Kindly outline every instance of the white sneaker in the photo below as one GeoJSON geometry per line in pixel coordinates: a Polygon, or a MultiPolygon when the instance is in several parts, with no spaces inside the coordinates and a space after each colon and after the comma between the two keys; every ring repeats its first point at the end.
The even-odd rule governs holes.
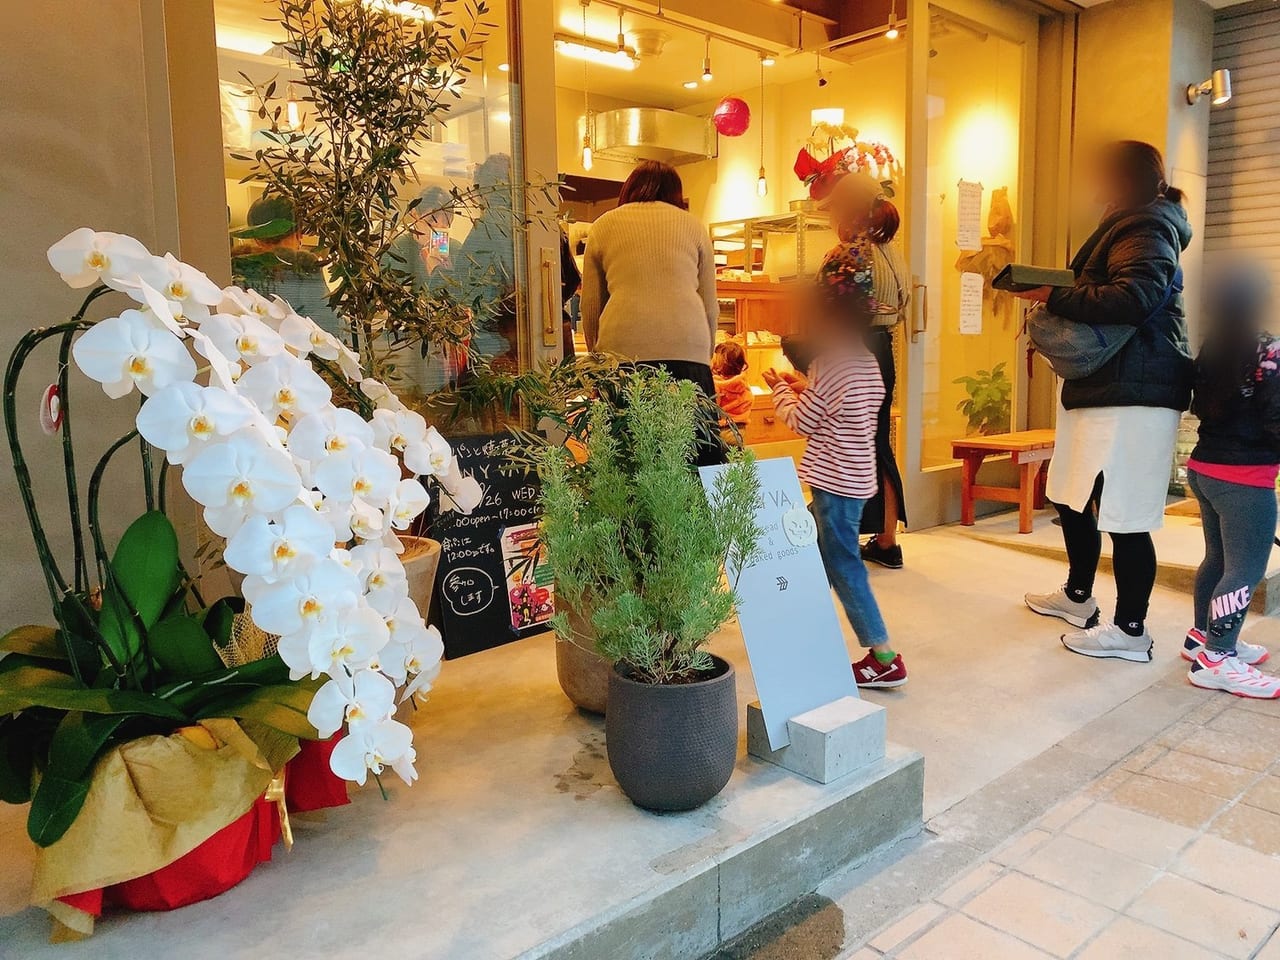
{"type": "MultiPolygon", "coordinates": [[[[1246,665],[1257,666],[1267,661],[1271,655],[1266,647],[1237,640],[1236,649],[1236,657],[1246,665]]],[[[1198,629],[1193,628],[1188,631],[1181,654],[1182,658],[1193,663],[1200,651],[1206,647],[1206,638],[1204,633],[1198,629]]]]}
{"type": "Polygon", "coordinates": [[[1091,596],[1082,602],[1076,602],[1069,597],[1064,586],[1048,594],[1025,594],[1024,601],[1031,610],[1041,615],[1058,617],[1079,628],[1085,628],[1096,622],[1098,607],[1096,600],[1091,596]]]}
{"type": "Polygon", "coordinates": [[[1114,658],[1137,662],[1150,662],[1152,658],[1153,639],[1145,629],[1140,637],[1130,636],[1113,623],[1101,623],[1079,632],[1063,635],[1060,639],[1066,648],[1081,655],[1099,658],[1114,658]]]}
{"type": "Polygon", "coordinates": [[[1239,697],[1270,700],[1280,699],[1280,677],[1263,674],[1259,670],[1235,657],[1226,657],[1219,660],[1207,651],[1202,651],[1196,657],[1187,676],[1192,685],[1204,689],[1225,691],[1239,697]]]}

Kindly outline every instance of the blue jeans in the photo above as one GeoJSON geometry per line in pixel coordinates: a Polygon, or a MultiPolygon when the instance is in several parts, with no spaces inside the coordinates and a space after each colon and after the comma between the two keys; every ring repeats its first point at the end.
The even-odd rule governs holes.
{"type": "Polygon", "coordinates": [[[830,584],[835,590],[862,647],[869,647],[888,643],[888,632],[870,586],[867,571],[860,552],[859,529],[866,500],[847,497],[813,488],[810,508],[816,523],[819,547],[830,584]]]}
{"type": "Polygon", "coordinates": [[[1254,590],[1266,573],[1277,522],[1277,504],[1275,490],[1238,484],[1202,475],[1193,469],[1188,471],[1188,483],[1200,504],[1206,555],[1197,572],[1194,592],[1195,626],[1206,633],[1206,647],[1215,652],[1233,654],[1254,590]]]}

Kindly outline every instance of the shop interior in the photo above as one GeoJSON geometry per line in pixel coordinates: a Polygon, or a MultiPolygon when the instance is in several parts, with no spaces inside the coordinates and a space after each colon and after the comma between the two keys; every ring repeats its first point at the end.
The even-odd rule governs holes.
{"type": "MultiPolygon", "coordinates": [[[[517,84],[546,83],[545,75],[516,78],[510,52],[515,46],[507,3],[491,5],[485,41],[460,96],[419,151],[416,180],[401,190],[406,203],[491,177],[520,183],[518,139],[553,137],[561,190],[560,224],[580,259],[594,219],[615,205],[619,188],[638,158],[656,158],[678,166],[692,212],[706,223],[717,251],[722,337],[736,337],[745,346],[756,402],[743,434],[750,445],[787,444],[768,453],[793,452],[797,438],[775,419],[760,373],[786,364],[777,340],[797,327],[792,288],[811,277],[836,237],[793,168],[801,149],[820,160],[845,145],[862,154],[868,171],[889,183],[904,219],[899,238],[911,265],[914,301],[897,331],[898,379],[893,423],[900,460],[927,472],[955,470],[951,441],[975,433],[994,433],[1025,428],[1029,373],[1018,307],[988,284],[999,268],[1030,248],[1031,190],[1023,190],[1034,127],[1036,32],[1000,7],[980,21],[931,4],[926,48],[913,45],[906,0],[881,0],[862,17],[871,26],[848,35],[801,4],[785,4],[795,29],[788,45],[754,35],[740,16],[731,26],[629,0],[555,0],[553,28],[555,127],[520,117],[517,84]],[[980,184],[980,238],[960,247],[960,181],[980,184]],[[962,273],[982,274],[981,304],[962,312],[962,273]],[[923,49],[927,90],[909,90],[908,78],[923,49]],[[916,136],[909,156],[908,127],[921,111],[927,116],[927,136],[916,136]],[[719,132],[713,115],[728,104],[736,120],[719,132]]],[[[263,187],[247,177],[249,155],[267,126],[247,85],[275,81],[286,92],[287,120],[305,126],[308,118],[292,114],[298,74],[279,45],[271,0],[215,0],[228,207],[233,246],[255,242],[236,239],[263,187]]],[[[441,216],[425,224],[409,257],[427,276],[475,256],[470,218],[441,216]]],[[[427,394],[449,382],[448,364],[428,357],[404,364],[405,388],[427,394]]],[[[484,249],[514,290],[521,267],[517,238],[494,239],[486,224],[484,249]]],[[[477,334],[482,352],[515,356],[519,326],[477,334]]],[[[323,286],[287,294],[322,318],[323,286]]],[[[409,16],[426,6],[400,3],[409,16]]],[[[586,350],[579,330],[575,350],[586,350]]]]}

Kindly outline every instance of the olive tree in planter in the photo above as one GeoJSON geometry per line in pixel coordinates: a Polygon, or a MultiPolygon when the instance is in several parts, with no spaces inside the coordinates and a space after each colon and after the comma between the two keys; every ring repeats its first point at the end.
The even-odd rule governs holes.
{"type": "MultiPolygon", "coordinates": [[[[548,450],[541,459],[543,533],[559,594],[575,609],[588,612],[598,651],[614,664],[608,693],[607,738],[610,766],[623,789],[636,805],[655,810],[688,810],[707,802],[725,786],[734,767],[738,735],[738,716],[733,666],[705,649],[709,639],[732,615],[736,597],[722,570],[748,566],[757,552],[760,532],[754,520],[759,483],[751,455],[738,453],[707,494],[691,465],[698,439],[699,395],[692,383],[675,382],[662,372],[638,371],[623,375],[621,403],[599,399],[587,405],[586,459],[579,464],[567,449],[548,450]]],[[[563,613],[554,622],[562,637],[572,629],[563,613]]]]}

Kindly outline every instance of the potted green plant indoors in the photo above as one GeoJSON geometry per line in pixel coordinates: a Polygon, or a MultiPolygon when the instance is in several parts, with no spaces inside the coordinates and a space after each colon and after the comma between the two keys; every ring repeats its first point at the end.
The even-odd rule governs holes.
{"type": "MultiPolygon", "coordinates": [[[[587,617],[599,651],[611,664],[606,727],[609,763],[623,791],[641,808],[666,811],[693,809],[715,796],[727,783],[736,761],[738,714],[733,666],[705,649],[710,638],[732,615],[736,596],[722,569],[742,569],[756,553],[760,533],[754,519],[759,484],[751,455],[737,452],[707,494],[691,463],[698,440],[699,399],[695,386],[649,370],[622,374],[621,396],[613,401],[601,398],[587,404],[584,461],[562,448],[547,450],[541,459],[543,534],[560,598],[587,617]]],[[[560,637],[571,636],[570,618],[562,612],[553,622],[560,637]]]]}

